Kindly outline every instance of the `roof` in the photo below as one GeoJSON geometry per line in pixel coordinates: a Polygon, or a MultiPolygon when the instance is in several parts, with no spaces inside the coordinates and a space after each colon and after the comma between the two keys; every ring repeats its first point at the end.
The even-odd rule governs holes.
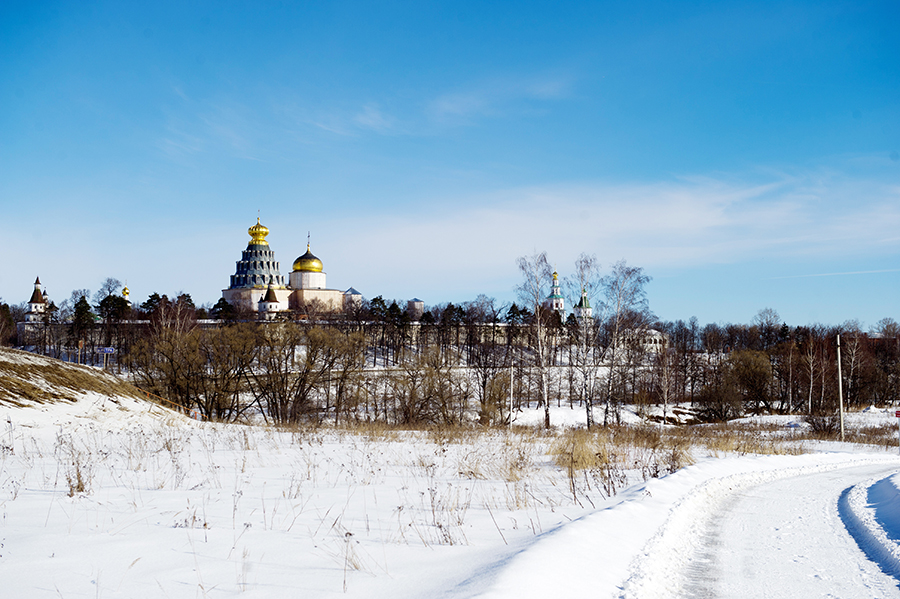
{"type": "Polygon", "coordinates": [[[36,285],[31,298],[28,303],[33,304],[42,304],[46,303],[46,302],[39,289],[36,285]]]}
{"type": "Polygon", "coordinates": [[[267,291],[264,297],[259,301],[264,302],[278,302],[278,300],[273,287],[269,286],[267,291]]]}
{"type": "Polygon", "coordinates": [[[352,287],[349,287],[344,293],[344,295],[362,295],[361,293],[352,287]]]}

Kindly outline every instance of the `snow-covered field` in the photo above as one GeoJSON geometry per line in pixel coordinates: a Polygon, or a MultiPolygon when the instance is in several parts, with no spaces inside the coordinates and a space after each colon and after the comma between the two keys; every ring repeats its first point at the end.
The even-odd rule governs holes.
{"type": "MultiPolygon", "coordinates": [[[[578,479],[574,497],[568,476],[549,456],[554,438],[535,431],[444,434],[406,431],[275,430],[264,428],[197,423],[135,399],[86,393],[77,401],[25,407],[0,407],[0,596],[7,597],[514,597],[577,597],[900,596],[900,504],[897,477],[900,460],[893,452],[824,443],[799,456],[696,456],[696,463],[665,477],[643,481],[638,470],[627,472],[619,493],[608,497],[598,479],[578,479]]],[[[875,411],[854,418],[884,421],[891,415],[875,411]]],[[[571,415],[554,413],[556,423],[571,415]]]]}

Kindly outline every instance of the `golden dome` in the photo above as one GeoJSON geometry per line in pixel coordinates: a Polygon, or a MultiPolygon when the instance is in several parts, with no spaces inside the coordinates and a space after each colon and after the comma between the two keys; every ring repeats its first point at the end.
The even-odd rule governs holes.
{"type": "Polygon", "coordinates": [[[248,232],[251,237],[250,245],[262,245],[267,246],[269,245],[265,238],[269,232],[268,228],[260,224],[259,217],[256,225],[249,227],[248,232]]]}
{"type": "Polygon", "coordinates": [[[311,253],[310,248],[308,243],[307,252],[295,260],[293,264],[293,272],[303,271],[306,272],[323,272],[323,264],[318,258],[311,253]]]}

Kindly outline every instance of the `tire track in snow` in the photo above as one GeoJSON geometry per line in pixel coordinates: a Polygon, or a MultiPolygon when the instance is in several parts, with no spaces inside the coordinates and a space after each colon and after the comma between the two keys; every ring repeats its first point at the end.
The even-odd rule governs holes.
{"type": "Polygon", "coordinates": [[[634,561],[620,597],[644,599],[655,597],[723,597],[826,596],[840,586],[844,597],[899,596],[895,579],[886,578],[866,558],[846,532],[838,511],[837,498],[847,485],[892,467],[888,465],[860,467],[857,463],[852,470],[845,463],[747,473],[711,480],[697,488],[672,508],[669,518],[634,561]],[[845,564],[843,578],[835,578],[823,562],[845,564]],[[829,552],[840,552],[840,557],[830,561],[829,552]]]}

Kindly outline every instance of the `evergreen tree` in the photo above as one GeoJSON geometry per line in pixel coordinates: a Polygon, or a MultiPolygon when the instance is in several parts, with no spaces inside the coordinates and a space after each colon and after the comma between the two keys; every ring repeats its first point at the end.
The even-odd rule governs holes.
{"type": "Polygon", "coordinates": [[[15,337],[16,331],[16,327],[9,305],[4,303],[0,303],[0,346],[5,345],[11,341],[15,337]]]}
{"type": "Polygon", "coordinates": [[[220,298],[214,306],[210,310],[210,316],[215,319],[218,319],[230,322],[235,319],[237,312],[233,305],[228,302],[223,298],[220,298]]]}
{"type": "Polygon", "coordinates": [[[87,333],[94,325],[94,315],[89,304],[84,296],[82,296],[75,305],[72,323],[72,333],[76,340],[80,340],[84,338],[87,333]]]}

